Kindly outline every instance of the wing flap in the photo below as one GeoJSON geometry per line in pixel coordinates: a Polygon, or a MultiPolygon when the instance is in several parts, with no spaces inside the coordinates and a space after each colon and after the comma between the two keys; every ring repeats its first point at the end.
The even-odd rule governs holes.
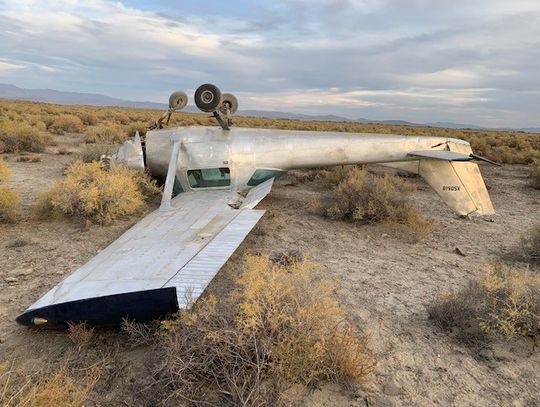
{"type": "Polygon", "coordinates": [[[165,287],[175,287],[177,291],[178,305],[183,308],[188,308],[202,293],[221,268],[264,214],[265,210],[260,210],[244,209],[209,243],[195,256],[177,273],[168,281],[165,287]]]}

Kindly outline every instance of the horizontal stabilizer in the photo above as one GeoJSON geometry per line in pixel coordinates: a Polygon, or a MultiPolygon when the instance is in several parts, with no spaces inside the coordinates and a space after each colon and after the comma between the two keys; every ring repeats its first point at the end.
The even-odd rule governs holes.
{"type": "Polygon", "coordinates": [[[434,159],[446,161],[470,161],[474,159],[473,155],[468,155],[456,152],[443,150],[428,150],[424,151],[414,151],[407,154],[410,156],[417,157],[421,158],[434,159]]]}

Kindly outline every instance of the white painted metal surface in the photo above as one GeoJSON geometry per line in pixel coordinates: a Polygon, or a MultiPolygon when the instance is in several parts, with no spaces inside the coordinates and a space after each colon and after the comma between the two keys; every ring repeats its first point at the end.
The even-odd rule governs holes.
{"type": "Polygon", "coordinates": [[[47,293],[28,309],[35,309],[55,304],[96,297],[160,288],[174,284],[178,284],[180,296],[184,295],[186,287],[195,282],[197,297],[260,218],[264,212],[248,209],[238,210],[229,206],[228,202],[237,196],[236,192],[224,190],[214,190],[183,193],[171,200],[172,209],[167,211],[154,211],[127,231],[123,235],[47,293]],[[196,281],[191,279],[196,274],[200,278],[196,281]]]}
{"type": "Polygon", "coordinates": [[[210,282],[232,254],[263,215],[265,210],[255,210],[245,209],[239,211],[238,215],[209,243],[168,281],[165,287],[176,287],[177,291],[178,304],[182,308],[188,308],[199,297],[210,282]]]}
{"type": "Polygon", "coordinates": [[[273,186],[274,178],[272,178],[251,189],[245,198],[240,208],[253,208],[265,197],[269,194],[273,186]]]}

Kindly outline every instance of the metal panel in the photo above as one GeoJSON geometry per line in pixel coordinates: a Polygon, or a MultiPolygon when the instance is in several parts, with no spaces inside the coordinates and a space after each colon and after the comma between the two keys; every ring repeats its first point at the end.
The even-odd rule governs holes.
{"type": "Polygon", "coordinates": [[[444,150],[428,150],[426,151],[413,151],[407,154],[410,156],[448,161],[470,161],[474,158],[469,155],[461,154],[461,153],[444,150]]]}
{"type": "Polygon", "coordinates": [[[195,256],[176,274],[163,286],[166,287],[176,287],[179,307],[187,308],[199,297],[210,282],[228,259],[234,252],[255,225],[264,214],[265,210],[256,210],[246,209],[240,211],[236,217],[209,243],[195,256]]]}
{"type": "Polygon", "coordinates": [[[265,197],[269,194],[273,185],[274,178],[272,178],[251,189],[245,198],[240,208],[253,208],[265,197]]]}
{"type": "Polygon", "coordinates": [[[199,191],[180,194],[171,201],[173,209],[169,211],[154,211],[127,231],[123,235],[47,293],[28,309],[34,309],[54,304],[83,299],[118,294],[123,292],[136,291],[160,288],[218,234],[232,220],[241,212],[227,205],[229,200],[238,195],[230,191],[199,191]]]}

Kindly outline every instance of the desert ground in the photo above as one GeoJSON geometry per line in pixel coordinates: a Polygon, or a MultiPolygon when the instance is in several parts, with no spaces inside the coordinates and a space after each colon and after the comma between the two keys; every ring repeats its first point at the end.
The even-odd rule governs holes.
{"type": "MultiPolygon", "coordinates": [[[[466,219],[456,216],[419,177],[410,179],[417,187],[412,199],[422,213],[435,220],[434,228],[426,239],[416,243],[401,227],[385,225],[363,225],[323,218],[312,210],[312,201],[324,191],[315,172],[295,171],[277,181],[270,195],[258,205],[267,212],[206,290],[219,298],[227,295],[248,254],[269,254],[295,249],[319,264],[318,272],[337,283],[336,295],[357,328],[368,334],[378,365],[362,389],[354,392],[323,384],[312,389],[304,402],[305,406],[540,406],[540,352],[531,338],[492,341],[479,348],[467,347],[439,328],[429,319],[426,308],[437,296],[465,287],[470,279],[482,276],[486,265],[504,259],[520,263],[521,259],[517,254],[520,238],[540,216],[540,192],[528,186],[526,165],[508,165],[497,167],[481,165],[497,213],[487,218],[466,219]]],[[[133,345],[125,334],[114,330],[97,330],[91,346],[81,349],[62,331],[42,331],[19,326],[13,321],[26,307],[119,236],[142,216],[126,218],[111,225],[83,227],[72,220],[36,220],[28,213],[38,196],[63,175],[63,170],[72,159],[72,155],[57,155],[54,145],[41,154],[41,162],[19,162],[16,154],[2,154],[13,171],[9,186],[22,193],[24,218],[15,224],[0,224],[0,364],[7,362],[28,373],[43,371],[70,361],[84,369],[98,361],[105,367],[85,406],[157,406],[156,394],[149,391],[155,357],[153,344],[133,345]]],[[[81,134],[56,136],[57,143],[75,151],[82,140],[81,134]]],[[[381,173],[388,170],[375,166],[369,170],[381,173]]]]}

